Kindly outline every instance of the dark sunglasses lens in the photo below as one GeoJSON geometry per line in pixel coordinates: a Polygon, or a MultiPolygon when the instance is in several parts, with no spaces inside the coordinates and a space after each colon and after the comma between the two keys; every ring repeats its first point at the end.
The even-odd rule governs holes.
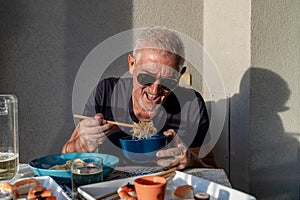
{"type": "Polygon", "coordinates": [[[157,79],[153,76],[148,74],[139,74],[137,77],[137,82],[138,80],[139,84],[144,85],[149,85],[153,84],[156,80],[157,79]]]}
{"type": "Polygon", "coordinates": [[[169,90],[173,90],[178,84],[178,82],[176,80],[172,79],[162,79],[161,78],[160,83],[164,89],[169,90]]]}

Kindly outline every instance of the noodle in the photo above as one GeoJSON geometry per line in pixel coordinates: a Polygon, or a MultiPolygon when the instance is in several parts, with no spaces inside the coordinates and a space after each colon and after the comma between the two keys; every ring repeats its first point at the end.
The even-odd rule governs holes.
{"type": "MultiPolygon", "coordinates": [[[[71,164],[72,160],[68,160],[68,161],[65,162],[67,163],[60,165],[55,165],[49,168],[49,170],[70,170],[71,166],[71,164]]],[[[80,160],[82,159],[77,158],[75,159],[74,160],[74,161],[82,163],[84,163],[84,161],[80,160]]]]}
{"type": "Polygon", "coordinates": [[[133,132],[133,138],[137,138],[138,140],[143,139],[147,139],[149,135],[152,135],[157,133],[157,129],[154,126],[153,122],[151,121],[141,121],[138,123],[134,123],[135,127],[130,131],[133,132]]]}

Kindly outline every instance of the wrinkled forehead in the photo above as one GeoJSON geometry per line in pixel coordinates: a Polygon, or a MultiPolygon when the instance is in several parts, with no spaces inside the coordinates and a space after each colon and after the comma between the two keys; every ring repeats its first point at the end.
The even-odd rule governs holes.
{"type": "Polygon", "coordinates": [[[139,65],[141,65],[147,63],[158,63],[162,64],[167,65],[172,68],[179,70],[178,63],[178,57],[177,55],[164,50],[151,48],[144,48],[136,51],[134,56],[136,60],[136,64],[139,65]]]}

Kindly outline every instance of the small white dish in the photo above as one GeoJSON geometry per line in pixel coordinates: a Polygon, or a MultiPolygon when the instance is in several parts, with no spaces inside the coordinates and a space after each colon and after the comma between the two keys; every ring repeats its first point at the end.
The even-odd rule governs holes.
{"type": "MultiPolygon", "coordinates": [[[[71,199],[64,191],[51,177],[47,176],[42,176],[38,177],[31,177],[37,179],[42,185],[48,189],[51,189],[53,197],[54,196],[56,196],[56,199],[59,200],[71,200],[71,199]]],[[[15,179],[12,181],[9,182],[14,183],[16,182],[24,179],[28,179],[29,178],[25,178],[21,179],[15,179]]],[[[18,200],[21,199],[20,197],[18,200]]],[[[24,199],[26,199],[25,197],[24,199]]]]}

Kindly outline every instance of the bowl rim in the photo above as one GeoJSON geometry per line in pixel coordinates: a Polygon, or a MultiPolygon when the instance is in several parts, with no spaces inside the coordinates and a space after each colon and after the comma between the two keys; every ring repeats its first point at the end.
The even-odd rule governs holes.
{"type": "Polygon", "coordinates": [[[145,176],[137,178],[134,180],[134,184],[135,184],[141,187],[152,188],[159,187],[167,184],[167,179],[161,176],[151,175],[147,175],[149,176],[145,176]],[[156,184],[149,184],[141,183],[144,181],[150,181],[154,183],[156,184]]]}
{"type": "Polygon", "coordinates": [[[121,138],[118,139],[121,141],[145,141],[149,140],[147,141],[154,140],[165,139],[165,138],[169,139],[169,136],[166,136],[162,134],[160,134],[156,137],[145,138],[139,139],[129,139],[133,137],[129,135],[127,136],[125,136],[121,138]]]}
{"type": "MultiPolygon", "coordinates": [[[[44,171],[49,171],[54,172],[55,170],[58,174],[58,172],[63,172],[70,171],[70,169],[52,170],[46,168],[42,168],[32,165],[33,162],[44,158],[51,157],[60,157],[66,155],[71,155],[82,154],[83,157],[85,155],[83,154],[95,155],[102,158],[101,156],[108,156],[114,159],[114,161],[111,166],[113,166],[117,165],[120,161],[120,159],[116,156],[108,154],[97,153],[83,152],[71,152],[73,153],[69,153],[53,154],[45,155],[43,156],[31,159],[28,163],[28,166],[31,168],[44,171]]],[[[105,165],[104,160],[103,161],[103,168],[112,168],[109,166],[105,165]]],[[[71,159],[67,159],[66,157],[66,160],[73,160],[71,159]]],[[[54,163],[52,166],[55,165],[54,163]]]]}

